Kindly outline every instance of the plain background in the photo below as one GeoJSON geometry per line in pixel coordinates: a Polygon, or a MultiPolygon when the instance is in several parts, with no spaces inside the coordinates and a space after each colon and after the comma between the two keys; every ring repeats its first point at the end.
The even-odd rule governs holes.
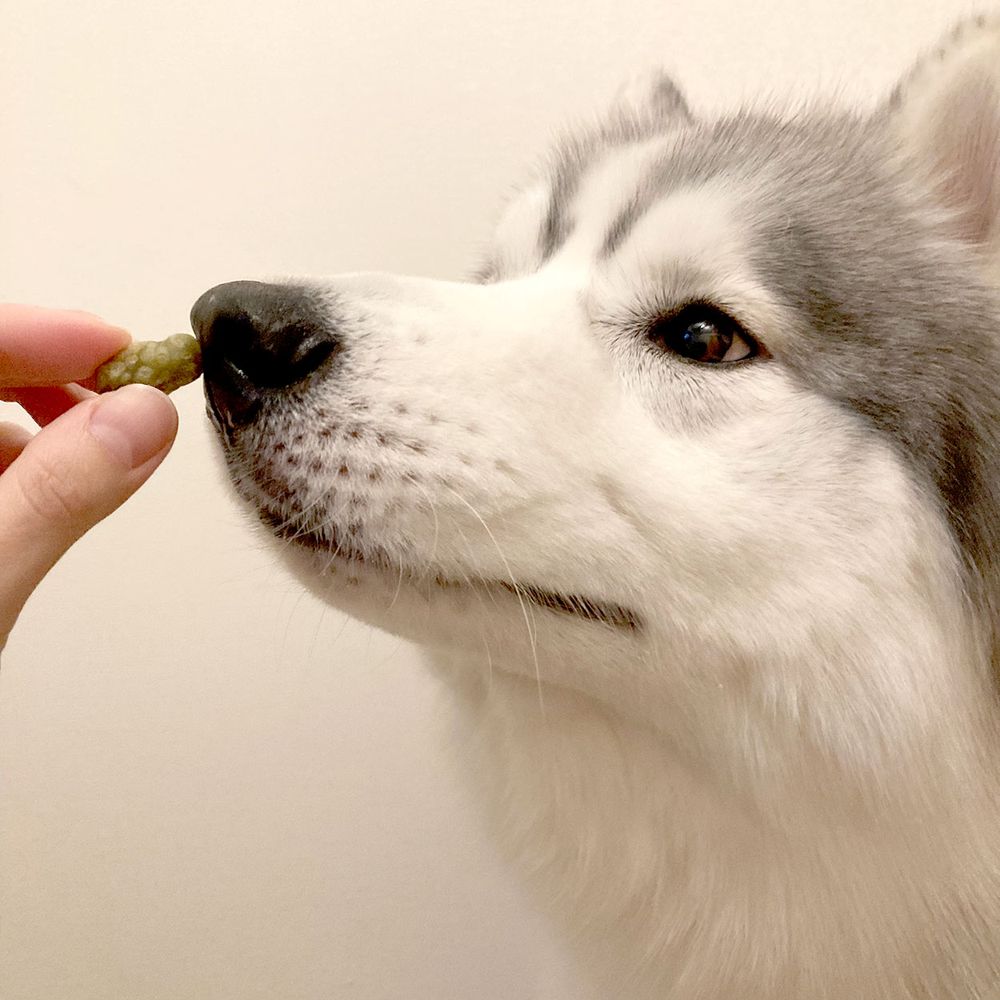
{"type": "MultiPolygon", "coordinates": [[[[226,490],[203,413],[199,387],[176,394],[182,425],[174,451],[149,486],[75,548],[37,591],[11,638],[0,675],[0,992],[1,1000],[503,1000],[577,997],[555,947],[497,860],[451,762],[463,749],[450,724],[447,695],[422,674],[412,648],[317,604],[272,564],[226,490]]],[[[674,71],[699,113],[711,114],[763,96],[794,104],[815,95],[870,106],[969,4],[942,0],[502,0],[317,0],[264,4],[217,0],[3,0],[0,69],[0,299],[91,309],[149,339],[185,329],[188,307],[203,289],[226,279],[380,269],[455,278],[469,272],[506,188],[564,125],[598,111],[631,72],[663,63],[674,71]]]]}

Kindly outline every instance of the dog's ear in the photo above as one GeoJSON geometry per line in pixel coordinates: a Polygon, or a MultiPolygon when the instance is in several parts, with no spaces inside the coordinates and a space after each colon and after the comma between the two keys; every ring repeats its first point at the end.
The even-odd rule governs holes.
{"type": "Polygon", "coordinates": [[[691,122],[693,118],[682,92],[670,77],[663,70],[650,70],[634,75],[619,89],[614,106],[617,113],[639,122],[650,122],[661,126],[674,124],[679,126],[691,122]]]}
{"type": "Polygon", "coordinates": [[[886,110],[893,134],[904,157],[930,188],[938,203],[950,213],[954,234],[985,249],[994,265],[1000,260],[1000,17],[982,17],[960,25],[942,46],[915,66],[893,92],[886,110]]]}

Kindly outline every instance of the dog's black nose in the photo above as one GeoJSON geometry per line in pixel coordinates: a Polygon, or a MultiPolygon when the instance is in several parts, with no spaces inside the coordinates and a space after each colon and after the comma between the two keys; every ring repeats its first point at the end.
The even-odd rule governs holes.
{"type": "Polygon", "coordinates": [[[191,325],[201,344],[206,395],[211,409],[222,422],[234,427],[254,420],[266,395],[298,384],[312,374],[338,349],[337,339],[314,293],[302,287],[253,281],[235,281],[215,286],[200,297],[191,310],[191,325]]]}

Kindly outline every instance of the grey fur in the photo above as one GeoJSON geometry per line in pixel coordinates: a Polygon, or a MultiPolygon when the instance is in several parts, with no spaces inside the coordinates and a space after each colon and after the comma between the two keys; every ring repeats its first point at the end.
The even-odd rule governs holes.
{"type": "Polygon", "coordinates": [[[550,203],[539,239],[540,258],[542,263],[548,260],[569,237],[574,227],[571,206],[581,179],[596,157],[608,149],[643,141],[692,122],[693,117],[681,90],[666,74],[659,73],[651,82],[645,98],[638,106],[619,106],[611,118],[592,131],[567,138],[559,145],[552,174],[550,203]]]}
{"type": "MultiPolygon", "coordinates": [[[[607,232],[602,253],[607,257],[620,248],[638,221],[661,199],[678,188],[720,178],[735,197],[757,277],[801,320],[785,346],[768,345],[765,331],[758,331],[773,357],[758,363],[781,365],[807,388],[851,409],[891,442],[918,482],[937,498],[964,556],[970,595],[992,633],[994,665],[1000,667],[1000,420],[1000,295],[980,276],[973,251],[944,229],[934,212],[913,203],[911,179],[895,161],[883,113],[868,120],[846,115],[804,115],[792,122],[744,113],[713,124],[692,124],[673,149],[654,162],[607,232]]],[[[572,203],[568,196],[602,147],[596,136],[564,154],[554,186],[553,208],[544,232],[548,254],[557,250],[557,237],[571,230],[572,203]]],[[[630,121],[604,133],[605,144],[648,139],[650,132],[632,133],[630,121]]]]}
{"type": "Polygon", "coordinates": [[[776,169],[782,181],[764,202],[772,217],[757,218],[754,262],[770,288],[806,320],[778,361],[813,390],[851,408],[889,438],[920,481],[937,496],[965,558],[970,593],[994,633],[994,665],[1000,666],[996,636],[1000,578],[1000,308],[996,291],[981,279],[971,250],[928,222],[929,214],[912,211],[905,194],[907,178],[893,175],[879,129],[849,128],[820,167],[808,149],[808,136],[802,136],[803,151],[784,148],[776,169]]]}
{"type": "MultiPolygon", "coordinates": [[[[890,441],[917,481],[937,500],[964,558],[969,595],[991,635],[994,664],[1000,677],[1000,293],[983,278],[972,249],[947,230],[932,206],[914,202],[912,178],[897,157],[887,128],[898,95],[870,119],[848,114],[804,113],[791,120],[745,112],[710,124],[689,118],[679,140],[652,162],[634,191],[623,193],[623,208],[608,229],[600,255],[613,256],[647,212],[673,191],[719,179],[734,196],[757,276],[801,321],[784,349],[767,343],[766,331],[749,331],[760,336],[771,357],[758,363],[781,365],[805,386],[848,408],[890,441]]],[[[552,256],[573,231],[573,200],[584,174],[605,151],[674,131],[677,120],[623,116],[560,146],[553,170],[551,202],[539,239],[543,262],[552,256]]]]}

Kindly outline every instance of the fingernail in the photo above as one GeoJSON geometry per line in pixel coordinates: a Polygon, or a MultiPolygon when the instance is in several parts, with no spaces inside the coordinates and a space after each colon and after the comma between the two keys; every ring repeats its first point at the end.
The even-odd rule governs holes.
{"type": "Polygon", "coordinates": [[[118,462],[130,469],[138,468],[164,450],[172,441],[177,429],[177,414],[173,405],[162,392],[148,385],[127,385],[100,397],[93,409],[88,430],[111,454],[118,462]]]}

